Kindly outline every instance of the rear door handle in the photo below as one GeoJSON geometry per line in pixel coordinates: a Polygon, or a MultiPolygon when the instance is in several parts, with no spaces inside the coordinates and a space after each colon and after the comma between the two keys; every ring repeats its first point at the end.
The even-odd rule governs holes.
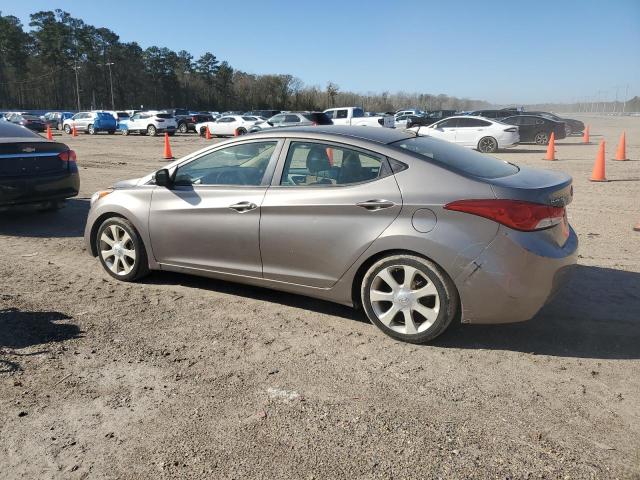
{"type": "Polygon", "coordinates": [[[356,205],[365,209],[373,211],[393,207],[395,203],[387,200],[379,199],[373,199],[375,200],[370,200],[362,202],[357,203],[356,205]]]}
{"type": "Polygon", "coordinates": [[[242,213],[253,210],[257,208],[257,205],[254,203],[246,201],[242,202],[235,204],[228,207],[240,213],[242,213]]]}

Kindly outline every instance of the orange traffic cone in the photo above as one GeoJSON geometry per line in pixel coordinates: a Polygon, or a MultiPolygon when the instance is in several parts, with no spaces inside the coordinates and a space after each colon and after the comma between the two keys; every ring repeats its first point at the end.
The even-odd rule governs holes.
{"type": "Polygon", "coordinates": [[[588,144],[590,143],[589,126],[588,124],[584,130],[583,137],[583,144],[588,144]]]}
{"type": "Polygon", "coordinates": [[[549,141],[547,150],[546,155],[544,159],[552,161],[556,160],[555,155],[555,135],[552,131],[549,141]]]}
{"type": "Polygon", "coordinates": [[[240,136],[239,135],[239,129],[235,129],[234,132],[234,137],[240,136]]]}
{"type": "Polygon", "coordinates": [[[78,136],[77,131],[75,124],[73,124],[72,129],[72,136],[78,136]]]}
{"type": "Polygon", "coordinates": [[[599,182],[606,182],[607,180],[605,176],[605,142],[603,139],[600,143],[598,152],[591,176],[590,181],[599,182]]]}
{"type": "Polygon", "coordinates": [[[205,136],[206,140],[211,140],[212,137],[208,126],[206,126],[205,129],[205,136]]]}
{"type": "Polygon", "coordinates": [[[328,156],[330,166],[333,166],[334,164],[334,160],[333,149],[329,147],[326,148],[327,158],[328,156]]]}
{"type": "Polygon", "coordinates": [[[46,138],[49,140],[53,140],[52,132],[51,129],[50,125],[47,125],[46,134],[46,138]]]}
{"type": "Polygon", "coordinates": [[[615,158],[615,160],[620,161],[625,161],[629,159],[626,156],[626,136],[624,130],[621,135],[619,143],[617,148],[617,152],[615,158]]]}
{"type": "Polygon", "coordinates": [[[174,158],[171,150],[168,133],[165,133],[164,142],[164,149],[163,158],[169,160],[174,158]]]}

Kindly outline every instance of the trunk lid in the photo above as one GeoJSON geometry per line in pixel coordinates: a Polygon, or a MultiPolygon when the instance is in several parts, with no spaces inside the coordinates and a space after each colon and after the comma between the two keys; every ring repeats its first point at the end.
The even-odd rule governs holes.
{"type": "Polygon", "coordinates": [[[43,141],[29,141],[27,142],[20,142],[0,144],[0,176],[14,177],[19,176],[26,176],[57,173],[61,173],[69,169],[68,163],[60,158],[57,154],[70,149],[65,145],[60,143],[43,141]]]}

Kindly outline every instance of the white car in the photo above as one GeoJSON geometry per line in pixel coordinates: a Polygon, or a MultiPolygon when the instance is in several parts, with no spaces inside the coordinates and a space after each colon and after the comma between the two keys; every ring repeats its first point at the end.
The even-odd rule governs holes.
{"type": "Polygon", "coordinates": [[[124,136],[136,132],[140,134],[154,136],[160,133],[167,133],[171,136],[175,134],[177,127],[177,123],[175,118],[172,114],[154,111],[138,112],[127,119],[119,121],[118,128],[124,136]]]}
{"type": "Polygon", "coordinates": [[[364,110],[359,107],[342,107],[328,109],[323,112],[331,119],[334,125],[362,126],[379,127],[393,128],[395,124],[394,117],[390,116],[366,116],[364,110]]]}
{"type": "MultiPolygon", "coordinates": [[[[397,121],[398,121],[398,117],[405,116],[409,115],[420,116],[424,115],[424,112],[420,110],[416,109],[409,109],[407,110],[400,110],[396,112],[394,116],[396,120],[397,121]]],[[[397,125],[396,128],[398,128],[397,125]]]]}
{"type": "Polygon", "coordinates": [[[445,119],[428,126],[417,126],[408,129],[417,133],[417,134],[442,139],[463,146],[476,149],[484,153],[493,153],[499,149],[511,147],[520,141],[519,131],[518,127],[481,117],[469,116],[454,116],[445,119]]]}
{"type": "Polygon", "coordinates": [[[206,127],[209,127],[209,131],[212,136],[234,136],[235,134],[242,135],[246,134],[252,126],[263,121],[260,117],[235,115],[226,115],[213,122],[202,122],[195,125],[196,132],[201,135],[205,135],[206,127]]]}

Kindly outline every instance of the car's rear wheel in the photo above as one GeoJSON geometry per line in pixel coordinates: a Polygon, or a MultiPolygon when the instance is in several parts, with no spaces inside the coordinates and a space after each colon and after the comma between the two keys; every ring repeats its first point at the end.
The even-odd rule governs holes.
{"type": "Polygon", "coordinates": [[[534,142],[539,145],[547,145],[549,141],[549,135],[545,132],[538,132],[534,137],[534,142]]]}
{"type": "Polygon", "coordinates": [[[565,136],[568,137],[573,133],[572,130],[571,126],[569,124],[565,124],[565,136]]]}
{"type": "Polygon", "coordinates": [[[203,137],[206,135],[206,127],[201,127],[199,133],[200,136],[203,137]]]}
{"type": "Polygon", "coordinates": [[[147,134],[150,136],[156,136],[157,130],[155,126],[153,125],[149,125],[147,128],[147,134]]]}
{"type": "Polygon", "coordinates": [[[128,136],[129,134],[130,133],[128,128],[123,128],[121,132],[123,136],[128,136]]]}
{"type": "Polygon", "coordinates": [[[113,135],[115,132],[115,130],[110,130],[109,129],[108,134],[113,135]]]}
{"type": "Polygon", "coordinates": [[[411,343],[425,343],[437,337],[448,327],[456,315],[458,303],[458,296],[454,285],[435,263],[420,257],[405,254],[388,256],[374,263],[364,275],[361,287],[361,301],[368,318],[385,333],[391,337],[411,343]]]}
{"type": "Polygon", "coordinates": [[[245,135],[247,132],[246,128],[240,127],[236,129],[236,131],[238,136],[243,135],[245,135]]]}
{"type": "Polygon", "coordinates": [[[103,222],[99,228],[96,236],[95,243],[100,262],[107,273],[118,280],[127,281],[134,281],[146,275],[149,271],[146,252],[142,241],[137,231],[129,221],[121,217],[111,217],[103,222]]]}
{"type": "Polygon", "coordinates": [[[63,127],[64,132],[67,134],[71,134],[72,130],[71,126],[69,124],[65,124],[63,127]]]}
{"type": "Polygon", "coordinates": [[[56,130],[61,130],[63,129],[63,125],[61,123],[57,123],[59,124],[56,124],[56,130]]]}
{"type": "Polygon", "coordinates": [[[178,127],[178,131],[181,133],[188,133],[188,125],[185,123],[181,123],[178,127]]]}
{"type": "Polygon", "coordinates": [[[96,133],[96,132],[95,128],[93,124],[89,124],[87,128],[88,133],[91,135],[95,135],[96,133]]]}
{"type": "Polygon", "coordinates": [[[495,138],[491,137],[484,137],[479,140],[478,145],[478,151],[485,153],[493,153],[497,151],[498,147],[498,143],[495,138]]]}

